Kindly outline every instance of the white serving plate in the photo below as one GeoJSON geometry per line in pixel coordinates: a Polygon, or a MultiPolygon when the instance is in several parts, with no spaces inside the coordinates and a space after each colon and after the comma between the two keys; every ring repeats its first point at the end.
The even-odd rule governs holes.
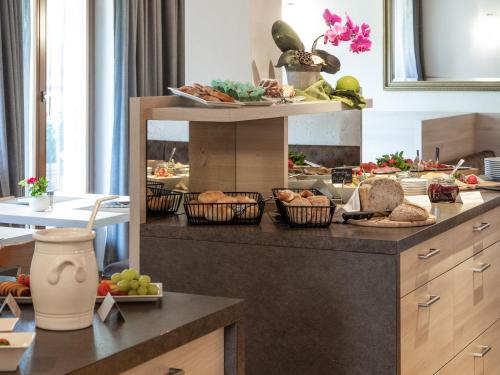
{"type": "Polygon", "coordinates": [[[161,183],[164,185],[163,188],[169,190],[171,190],[175,188],[175,186],[184,181],[187,180],[188,176],[184,175],[185,176],[181,176],[177,175],[177,176],[166,177],[148,176],[147,179],[149,181],[153,181],[161,183]]]}
{"type": "MultiPolygon", "coordinates": [[[[126,295],[124,296],[112,296],[116,301],[122,303],[122,302],[126,303],[139,302],[154,302],[163,298],[163,288],[162,283],[150,283],[157,286],[160,292],[156,295],[147,295],[141,296],[137,295],[131,296],[126,295]]],[[[32,304],[32,296],[28,297],[14,297],[17,303],[22,304],[32,304]]],[[[105,296],[96,296],[96,302],[100,303],[104,300],[105,296]]],[[[4,297],[0,297],[0,302],[3,301],[4,297]]]]}
{"type": "Polygon", "coordinates": [[[174,94],[194,101],[202,104],[208,107],[213,108],[238,108],[243,106],[244,105],[240,102],[236,101],[234,103],[224,102],[215,102],[207,101],[203,99],[179,90],[178,89],[169,87],[169,90],[174,94]]]}
{"type": "MultiPolygon", "coordinates": [[[[304,101],[306,98],[303,96],[296,96],[292,98],[284,98],[288,101],[291,101],[292,103],[296,103],[304,101]]],[[[266,100],[271,101],[275,103],[279,103],[281,100],[281,98],[276,98],[264,96],[263,98],[266,100]]]]}
{"type": "Polygon", "coordinates": [[[11,345],[7,346],[0,346],[0,371],[16,371],[19,363],[24,353],[31,345],[35,337],[35,332],[10,332],[6,333],[0,333],[0,337],[8,340],[11,345]]]}
{"type": "Polygon", "coordinates": [[[1,336],[1,332],[9,332],[13,331],[15,326],[19,320],[19,318],[13,317],[11,318],[0,318],[0,334],[1,336]]]}

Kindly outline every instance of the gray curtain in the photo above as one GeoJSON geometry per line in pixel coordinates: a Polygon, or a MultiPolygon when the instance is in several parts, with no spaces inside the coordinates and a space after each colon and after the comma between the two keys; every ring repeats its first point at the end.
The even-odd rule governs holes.
{"type": "Polygon", "coordinates": [[[21,190],[17,184],[20,179],[24,178],[24,127],[23,64],[23,2],[18,0],[0,0],[0,7],[0,196],[13,195],[21,195],[21,190]]]}
{"type": "MultiPolygon", "coordinates": [[[[184,9],[182,0],[115,0],[115,59],[114,116],[112,154],[110,194],[129,195],[129,98],[133,97],[165,95],[169,85],[179,86],[184,81],[184,54],[183,41],[184,9]]],[[[119,225],[108,229],[107,249],[105,259],[106,264],[128,257],[127,244],[128,240],[127,225],[119,225]]]]}

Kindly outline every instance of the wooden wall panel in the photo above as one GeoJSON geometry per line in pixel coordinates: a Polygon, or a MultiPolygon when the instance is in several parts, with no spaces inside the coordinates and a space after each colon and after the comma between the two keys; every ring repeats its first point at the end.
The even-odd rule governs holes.
{"type": "Polygon", "coordinates": [[[477,152],[481,151],[490,150],[494,151],[497,156],[500,156],[500,113],[494,113],[490,114],[477,114],[476,133],[476,142],[475,147],[477,152]]]}

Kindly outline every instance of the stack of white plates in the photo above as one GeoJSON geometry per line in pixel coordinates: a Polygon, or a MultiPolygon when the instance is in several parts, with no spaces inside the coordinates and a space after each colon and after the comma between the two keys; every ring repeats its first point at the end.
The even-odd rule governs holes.
{"type": "Polygon", "coordinates": [[[427,195],[427,181],[426,179],[416,178],[403,178],[400,182],[403,188],[405,195],[409,196],[422,195],[427,195]]]}
{"type": "Polygon", "coordinates": [[[489,178],[496,181],[500,181],[500,157],[493,157],[491,158],[485,158],[485,175],[489,178]]]}

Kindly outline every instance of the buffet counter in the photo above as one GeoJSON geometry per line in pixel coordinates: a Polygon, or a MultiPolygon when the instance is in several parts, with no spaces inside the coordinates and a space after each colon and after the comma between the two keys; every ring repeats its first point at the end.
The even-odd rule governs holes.
{"type": "Polygon", "coordinates": [[[488,356],[485,347],[500,346],[500,329],[494,324],[500,316],[500,193],[482,192],[485,203],[473,205],[434,203],[431,213],[437,217],[437,223],[428,227],[410,228],[373,228],[336,224],[327,229],[292,229],[276,222],[274,206],[269,205],[260,226],[188,226],[183,215],[162,219],[151,219],[141,226],[141,270],[166,284],[173,291],[243,298],[247,301],[246,317],[246,369],[248,375],[265,374],[337,373],[342,374],[450,374],[465,362],[467,366],[486,366],[485,374],[497,374],[500,370],[493,355],[488,356]],[[468,352],[481,353],[481,363],[468,352]]]}
{"type": "MultiPolygon", "coordinates": [[[[187,374],[229,374],[244,374],[243,332],[242,327],[243,304],[242,300],[175,293],[165,293],[163,300],[156,303],[124,303],[119,305],[126,321],[119,321],[116,315],[110,316],[104,324],[95,316],[93,326],[83,330],[60,332],[36,329],[35,341],[24,355],[16,374],[44,375],[65,374],[128,374],[167,374],[169,367],[181,369],[187,374]]],[[[22,317],[16,326],[16,331],[35,331],[32,306],[22,305],[22,317]]]]}

